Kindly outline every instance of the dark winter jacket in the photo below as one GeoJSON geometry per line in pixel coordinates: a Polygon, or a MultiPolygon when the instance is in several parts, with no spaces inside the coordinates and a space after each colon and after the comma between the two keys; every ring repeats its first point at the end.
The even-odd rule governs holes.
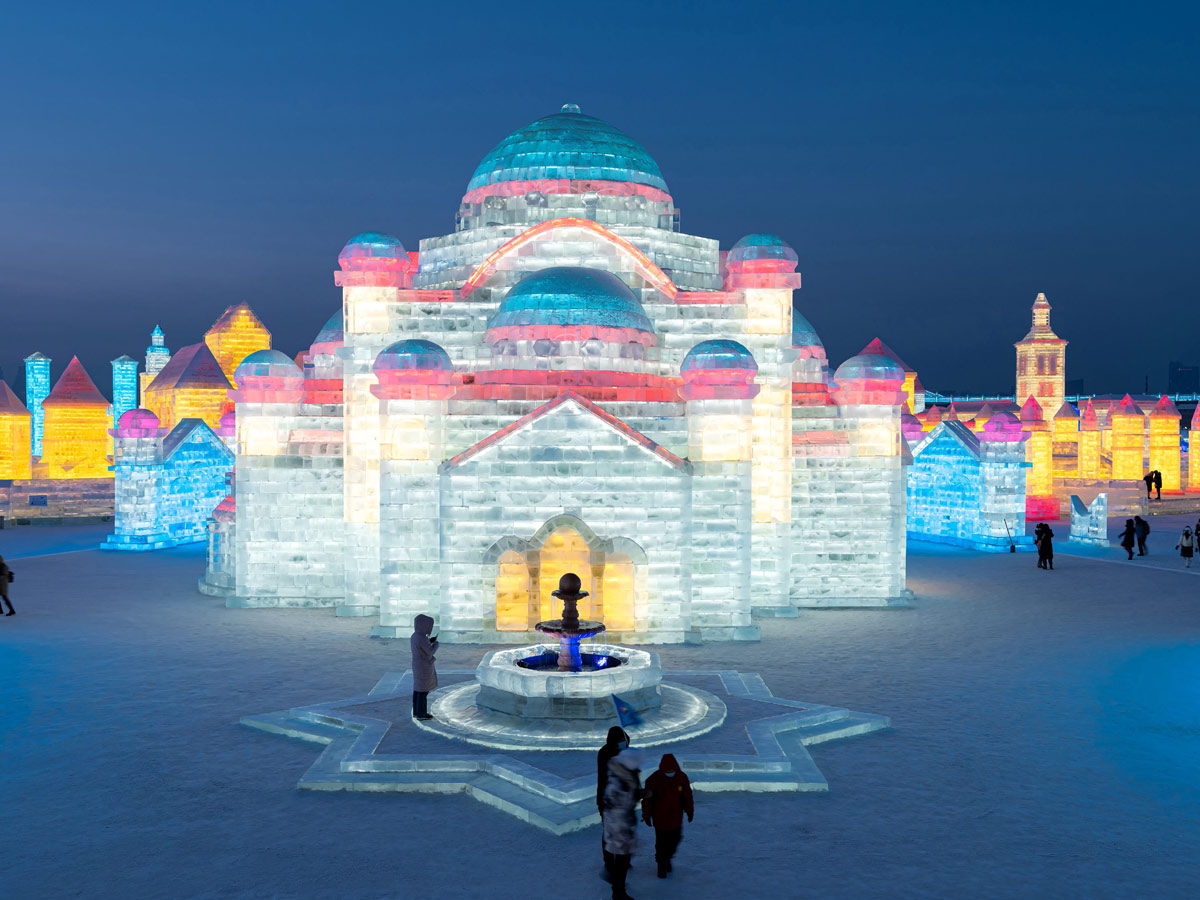
{"type": "Polygon", "coordinates": [[[1150,534],[1150,527],[1148,522],[1139,517],[1135,517],[1134,524],[1135,532],[1136,536],[1144,540],[1150,534]]]}
{"type": "Polygon", "coordinates": [[[1036,540],[1036,544],[1038,549],[1039,557],[1044,558],[1053,558],[1053,545],[1052,540],[1053,536],[1053,532],[1047,525],[1040,530],[1040,535],[1036,540]]]}
{"type": "Polygon", "coordinates": [[[1130,548],[1134,546],[1136,538],[1136,527],[1132,524],[1127,524],[1125,529],[1121,535],[1121,547],[1130,548]]]}
{"type": "Polygon", "coordinates": [[[615,855],[632,855],[636,849],[637,837],[636,808],[642,794],[639,773],[641,763],[639,751],[626,748],[609,761],[602,816],[604,850],[615,855]]]}
{"type": "Polygon", "coordinates": [[[414,618],[414,632],[410,639],[410,645],[412,656],[413,690],[417,692],[429,692],[437,688],[438,684],[435,667],[436,643],[430,639],[434,622],[430,616],[421,614],[414,618]]]}
{"type": "Polygon", "coordinates": [[[628,744],[628,734],[619,726],[612,726],[609,730],[605,745],[598,751],[597,766],[597,783],[596,798],[597,808],[602,811],[604,802],[604,796],[608,778],[608,762],[622,749],[621,742],[628,744]]]}
{"type": "Polygon", "coordinates": [[[694,813],[693,796],[690,780],[680,768],[673,754],[664,754],[659,769],[648,777],[645,784],[642,808],[644,821],[659,830],[672,830],[681,828],[684,814],[691,821],[694,813]]]}

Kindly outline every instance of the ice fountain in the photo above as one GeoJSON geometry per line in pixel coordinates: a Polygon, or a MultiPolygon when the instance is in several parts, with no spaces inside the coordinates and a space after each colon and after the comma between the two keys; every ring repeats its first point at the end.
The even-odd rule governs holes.
{"type": "MultiPolygon", "coordinates": [[[[576,573],[566,573],[560,579],[558,590],[551,592],[553,596],[563,601],[561,619],[538,622],[535,626],[535,630],[558,639],[559,649],[557,660],[557,670],[561,672],[580,672],[584,670],[584,661],[581,656],[580,647],[581,640],[606,632],[606,626],[599,622],[579,619],[577,605],[579,600],[589,596],[589,592],[581,590],[581,580],[576,573]]],[[[604,667],[609,662],[604,662],[597,667],[596,663],[611,657],[599,657],[588,668],[604,667]]]]}
{"type": "Polygon", "coordinates": [[[594,652],[581,652],[582,640],[606,632],[603,623],[579,619],[578,601],[586,596],[577,573],[564,573],[553,596],[563,601],[562,618],[536,623],[535,629],[558,643],[489,651],[475,670],[475,681],[441,688],[429,697],[434,720],[418,722],[418,727],[450,737],[495,748],[552,750],[589,749],[602,744],[609,725],[617,723],[613,695],[638,712],[643,724],[629,728],[642,746],[679,740],[713,729],[724,719],[725,705],[713,695],[688,686],[664,683],[657,653],[613,645],[598,646],[594,652]]]}

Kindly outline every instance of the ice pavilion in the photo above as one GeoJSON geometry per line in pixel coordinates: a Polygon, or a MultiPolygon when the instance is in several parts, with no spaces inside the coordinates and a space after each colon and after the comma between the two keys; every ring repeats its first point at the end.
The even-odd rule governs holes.
{"type": "Polygon", "coordinates": [[[559,612],[549,593],[566,570],[579,573],[590,596],[579,611],[625,642],[755,639],[754,615],[787,615],[804,606],[887,606],[905,598],[905,491],[900,424],[907,373],[886,355],[861,353],[830,374],[823,345],[793,299],[801,284],[796,251],[775,235],[751,234],[722,252],[716,240],[682,233],[673,197],[655,160],[630,136],[570,104],[506,136],[479,164],[459,205],[454,233],[422,240],[416,253],[388,234],[368,232],[349,240],[339,257],[343,304],[298,363],[274,349],[251,353],[234,373],[237,440],[235,489],[210,524],[209,570],[200,587],[236,606],[332,606],[342,615],[377,616],[374,635],[407,637],[415,612],[432,612],[446,641],[529,642],[534,623],[559,612]]]}

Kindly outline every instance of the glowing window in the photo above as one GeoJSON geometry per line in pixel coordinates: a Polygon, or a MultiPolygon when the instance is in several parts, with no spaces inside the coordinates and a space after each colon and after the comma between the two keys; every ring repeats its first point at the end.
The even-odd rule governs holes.
{"type": "Polygon", "coordinates": [[[529,617],[530,581],[528,567],[522,554],[510,550],[503,553],[497,563],[498,569],[496,579],[496,626],[498,631],[527,631],[530,627],[529,617]]]}

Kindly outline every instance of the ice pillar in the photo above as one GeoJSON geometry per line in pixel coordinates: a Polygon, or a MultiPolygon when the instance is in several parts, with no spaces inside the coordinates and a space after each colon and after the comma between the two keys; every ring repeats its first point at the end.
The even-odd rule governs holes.
{"type": "Polygon", "coordinates": [[[1143,477],[1145,424],[1145,415],[1128,394],[1110,414],[1112,438],[1112,480],[1138,481],[1143,477]]]}
{"type": "Polygon", "coordinates": [[[43,453],[44,418],[43,401],[48,397],[50,390],[50,359],[37,351],[25,358],[26,399],[25,404],[32,416],[31,443],[32,457],[40,457],[43,453]]]}
{"type": "Polygon", "coordinates": [[[1150,469],[1159,471],[1162,476],[1162,491],[1176,493],[1180,492],[1180,413],[1168,396],[1164,394],[1149,415],[1149,463],[1150,469]]]}

